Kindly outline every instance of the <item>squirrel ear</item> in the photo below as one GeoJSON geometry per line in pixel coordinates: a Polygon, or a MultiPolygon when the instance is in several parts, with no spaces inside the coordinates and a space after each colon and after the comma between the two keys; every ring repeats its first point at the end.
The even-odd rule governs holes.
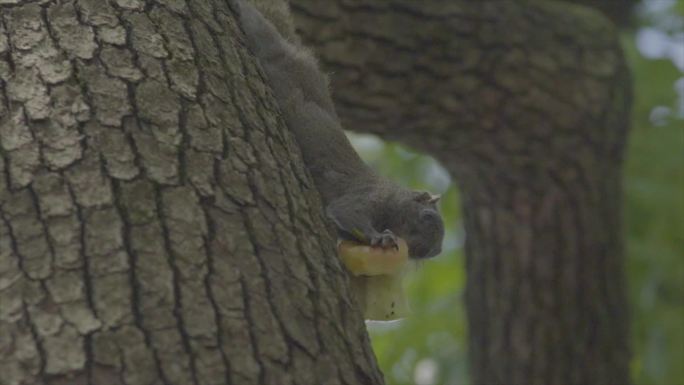
{"type": "Polygon", "coordinates": [[[424,192],[416,192],[417,194],[414,198],[415,201],[422,203],[427,203],[429,202],[431,198],[431,194],[427,192],[423,191],[424,192]]]}
{"type": "Polygon", "coordinates": [[[428,192],[421,192],[416,196],[415,200],[422,203],[434,204],[438,202],[440,200],[441,196],[442,195],[436,194],[431,194],[428,192]]]}

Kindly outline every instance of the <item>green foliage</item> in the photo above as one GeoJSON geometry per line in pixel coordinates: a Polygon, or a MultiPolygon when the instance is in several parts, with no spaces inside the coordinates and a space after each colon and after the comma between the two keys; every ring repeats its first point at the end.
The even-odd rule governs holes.
{"type": "Polygon", "coordinates": [[[684,75],[667,59],[647,60],[638,54],[629,35],[624,43],[633,72],[635,92],[633,124],[626,160],[625,207],[627,258],[627,270],[630,287],[629,293],[633,317],[632,328],[634,357],[632,367],[633,380],[637,384],[684,384],[684,282],[684,121],[681,116],[677,117],[676,94],[673,83],[684,75]],[[671,114],[661,119],[653,118],[652,111],[659,106],[670,108],[671,114]]]}
{"type": "MultiPolygon", "coordinates": [[[[623,44],[633,73],[634,89],[633,127],[628,145],[625,168],[625,235],[627,250],[626,268],[632,317],[633,381],[639,385],[684,385],[684,90],[678,96],[673,85],[677,79],[684,83],[684,73],[678,70],[668,58],[648,59],[640,55],[634,43],[636,30],[624,35],[623,44]]],[[[373,345],[388,384],[467,384],[467,329],[462,298],[465,279],[461,217],[457,190],[431,158],[417,155],[396,145],[383,143],[370,137],[353,135],[353,141],[364,158],[382,173],[415,188],[422,188],[446,194],[441,205],[447,228],[445,251],[440,257],[425,263],[407,278],[408,293],[413,312],[412,317],[399,322],[369,324],[373,345]]],[[[667,16],[684,15],[684,0],[679,0],[668,12],[667,16]]],[[[647,26],[656,24],[658,18],[651,15],[641,24],[647,26]]]]}
{"type": "Polygon", "coordinates": [[[457,189],[451,185],[446,172],[431,158],[418,155],[394,144],[384,144],[371,136],[351,135],[353,143],[364,159],[381,173],[410,187],[443,194],[440,206],[446,226],[446,236],[443,253],[438,257],[420,265],[406,276],[405,280],[412,316],[404,320],[387,323],[368,323],[375,352],[388,383],[394,385],[407,384],[462,384],[466,383],[466,326],[462,295],[465,283],[464,258],[462,249],[463,233],[460,223],[460,206],[457,189]]]}

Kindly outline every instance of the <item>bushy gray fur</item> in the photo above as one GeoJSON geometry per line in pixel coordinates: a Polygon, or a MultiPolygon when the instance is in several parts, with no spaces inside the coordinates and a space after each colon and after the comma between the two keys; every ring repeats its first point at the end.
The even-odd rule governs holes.
{"type": "Polygon", "coordinates": [[[259,61],[275,94],[289,128],[293,132],[302,151],[304,160],[323,199],[327,215],[334,221],[341,237],[383,247],[396,247],[396,235],[406,240],[409,247],[409,255],[413,258],[428,258],[440,253],[444,231],[443,223],[436,206],[437,198],[427,193],[406,189],[378,175],[363,162],[349,142],[343,131],[328,90],[328,79],[319,69],[316,61],[311,53],[303,47],[287,41],[269,21],[255,8],[244,0],[239,0],[241,23],[249,48],[259,61]]]}

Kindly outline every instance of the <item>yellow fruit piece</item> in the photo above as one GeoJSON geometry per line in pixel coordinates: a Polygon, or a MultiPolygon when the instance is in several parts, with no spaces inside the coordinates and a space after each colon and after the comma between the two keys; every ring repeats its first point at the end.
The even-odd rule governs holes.
{"type": "Polygon", "coordinates": [[[360,244],[350,241],[341,241],[338,245],[339,255],[350,273],[350,283],[352,291],[357,299],[366,320],[383,321],[395,320],[405,317],[409,312],[408,306],[402,283],[402,274],[408,261],[408,248],[406,242],[402,239],[398,239],[398,249],[384,249],[360,244]]]}
{"type": "Polygon", "coordinates": [[[339,255],[347,268],[353,275],[364,275],[368,276],[381,275],[392,275],[400,272],[408,260],[408,248],[406,242],[402,239],[398,239],[398,250],[393,248],[385,249],[378,247],[373,247],[346,240],[340,242],[338,246],[339,255]]]}

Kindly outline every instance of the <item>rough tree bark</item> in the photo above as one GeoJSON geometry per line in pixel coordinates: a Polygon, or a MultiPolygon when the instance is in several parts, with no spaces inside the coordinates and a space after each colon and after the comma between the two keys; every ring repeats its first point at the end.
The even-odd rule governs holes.
{"type": "Polygon", "coordinates": [[[623,284],[621,225],[621,163],[629,116],[630,81],[614,27],[595,11],[571,4],[548,1],[426,1],[390,0],[381,2],[292,0],[297,22],[306,43],[313,46],[332,77],[332,88],[338,110],[346,129],[375,133],[432,154],[449,170],[462,190],[465,217],[467,268],[466,304],[468,313],[471,378],[475,384],[628,384],[628,313],[623,284]]]}
{"type": "Polygon", "coordinates": [[[241,34],[227,1],[64,0],[60,1],[0,0],[0,384],[107,384],[382,384],[361,316],[350,304],[345,276],[334,255],[334,245],[322,217],[320,203],[296,147],[253,60],[240,41],[241,34]]]}

